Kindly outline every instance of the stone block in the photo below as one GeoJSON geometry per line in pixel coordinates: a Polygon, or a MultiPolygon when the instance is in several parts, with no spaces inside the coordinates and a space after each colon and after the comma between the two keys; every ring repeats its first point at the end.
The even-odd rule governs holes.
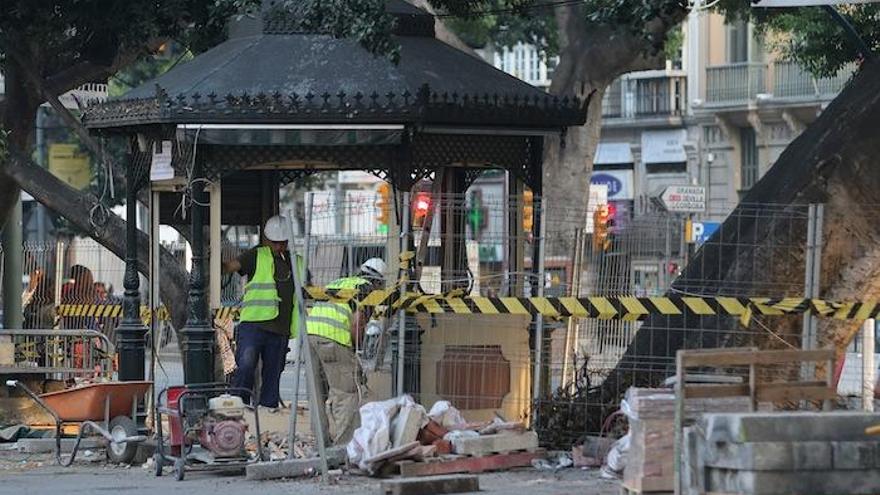
{"type": "Polygon", "coordinates": [[[880,484],[880,470],[825,470],[803,471],[749,471],[708,468],[706,472],[707,486],[705,492],[738,493],[758,495],[875,495],[880,484]]]}
{"type": "Polygon", "coordinates": [[[423,408],[412,406],[403,406],[398,412],[392,421],[391,426],[391,438],[393,447],[398,447],[416,441],[419,433],[426,419],[426,415],[423,408]]]}
{"type": "Polygon", "coordinates": [[[278,461],[260,462],[246,466],[246,480],[263,480],[287,478],[293,478],[312,475],[319,472],[321,468],[321,463],[319,458],[307,458],[303,459],[289,459],[278,461]]]}
{"type": "Polygon", "coordinates": [[[532,450],[538,448],[538,438],[536,433],[531,431],[520,433],[515,433],[509,432],[490,435],[485,435],[474,438],[457,438],[452,440],[454,453],[463,455],[482,456],[497,453],[503,453],[524,450],[532,450]]]}
{"type": "Polygon", "coordinates": [[[443,475],[418,478],[404,478],[392,480],[385,480],[380,483],[380,495],[424,495],[475,492],[479,491],[479,478],[474,475],[443,475]]]}
{"type": "Polygon", "coordinates": [[[818,441],[822,442],[841,441],[859,441],[870,440],[864,432],[866,427],[880,422],[880,414],[857,412],[777,412],[775,413],[741,413],[705,414],[701,420],[701,425],[706,433],[707,441],[711,443],[794,442],[818,441]]]}
{"type": "Polygon", "coordinates": [[[832,445],[834,469],[841,470],[848,470],[871,469],[875,467],[876,463],[876,453],[880,447],[880,441],[875,442],[833,442],[832,445]]]}
{"type": "MultiPolygon", "coordinates": [[[[16,450],[22,453],[47,453],[54,452],[56,448],[56,442],[55,438],[29,438],[25,439],[19,439],[16,443],[16,450]]],[[[81,440],[78,452],[81,453],[86,450],[97,449],[102,449],[106,447],[106,439],[99,437],[97,438],[85,438],[81,440]]],[[[71,453],[77,439],[69,438],[63,438],[61,441],[61,449],[62,453],[71,453]]]]}

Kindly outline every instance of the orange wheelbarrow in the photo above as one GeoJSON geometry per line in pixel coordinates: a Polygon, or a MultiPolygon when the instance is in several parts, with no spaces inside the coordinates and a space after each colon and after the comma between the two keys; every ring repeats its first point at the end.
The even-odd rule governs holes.
{"type": "Polygon", "coordinates": [[[135,421],[138,401],[144,397],[152,382],[142,381],[96,383],[61,391],[38,395],[17,380],[7,380],[7,387],[21,389],[43,409],[54,418],[56,429],[56,443],[55,456],[58,463],[63,466],[69,466],[74,460],[82,438],[89,431],[96,432],[107,440],[107,457],[111,462],[127,464],[133,460],[137,451],[137,444],[146,440],[146,436],[140,435],[135,421]],[[67,460],[63,460],[61,454],[61,438],[63,425],[79,422],[80,428],[71,455],[67,460]]]}

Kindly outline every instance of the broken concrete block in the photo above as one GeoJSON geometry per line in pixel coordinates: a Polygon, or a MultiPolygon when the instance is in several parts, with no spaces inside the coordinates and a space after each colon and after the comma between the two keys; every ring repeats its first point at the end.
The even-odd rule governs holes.
{"type": "Polygon", "coordinates": [[[538,448],[538,438],[536,433],[532,431],[521,433],[503,433],[491,435],[486,435],[473,438],[456,438],[452,440],[453,447],[453,451],[458,454],[463,455],[482,456],[497,453],[504,453],[523,450],[532,450],[538,448]]]}
{"type": "Polygon", "coordinates": [[[398,447],[416,441],[420,431],[426,420],[426,415],[423,408],[415,406],[402,406],[392,421],[391,426],[391,438],[393,447],[398,447]]]}
{"type": "Polygon", "coordinates": [[[405,478],[393,480],[385,480],[380,483],[380,494],[385,495],[422,495],[462,493],[479,491],[479,481],[477,476],[471,475],[444,475],[415,478],[405,478]]]}
{"type": "Polygon", "coordinates": [[[260,462],[246,466],[246,480],[263,480],[300,477],[305,476],[310,476],[320,471],[321,467],[320,459],[316,458],[307,458],[303,459],[289,459],[278,461],[260,462]]]}
{"type": "MultiPolygon", "coordinates": [[[[23,453],[45,453],[54,452],[56,448],[56,438],[27,438],[25,439],[19,439],[16,443],[16,451],[23,453]]],[[[92,449],[98,449],[106,447],[106,440],[103,438],[83,438],[80,443],[79,452],[92,449]]],[[[76,442],[76,439],[71,438],[61,439],[61,453],[71,453],[76,442]]]]}

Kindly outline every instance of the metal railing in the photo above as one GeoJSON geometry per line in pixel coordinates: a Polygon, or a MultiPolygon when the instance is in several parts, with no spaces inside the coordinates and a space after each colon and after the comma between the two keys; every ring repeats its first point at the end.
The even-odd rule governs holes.
{"type": "Polygon", "coordinates": [[[602,107],[602,115],[606,118],[626,118],[680,116],[686,112],[686,76],[680,75],[665,76],[644,78],[626,77],[616,80],[610,85],[603,98],[602,107]]]}
{"type": "Polygon", "coordinates": [[[744,62],[708,67],[706,71],[707,80],[706,103],[720,103],[733,104],[744,103],[756,99],[757,95],[766,91],[766,79],[767,65],[763,63],[744,62]]]}
{"type": "Polygon", "coordinates": [[[746,62],[707,67],[707,79],[706,102],[712,104],[743,104],[756,99],[758,94],[765,93],[775,98],[832,98],[841,91],[856,70],[855,64],[848,64],[832,77],[817,78],[794,62],[788,61],[779,61],[772,64],[746,62]]]}
{"type": "Polygon", "coordinates": [[[841,69],[837,74],[831,77],[816,78],[794,62],[776,62],[773,67],[773,93],[775,97],[784,98],[811,97],[833,96],[841,91],[855,70],[855,66],[850,64],[841,69]]]}

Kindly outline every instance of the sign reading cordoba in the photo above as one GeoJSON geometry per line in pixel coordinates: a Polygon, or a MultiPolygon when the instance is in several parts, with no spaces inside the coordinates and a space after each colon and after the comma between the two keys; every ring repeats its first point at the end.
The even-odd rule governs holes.
{"type": "Polygon", "coordinates": [[[705,188],[697,186],[668,186],[661,195],[660,198],[667,210],[671,212],[699,212],[704,211],[706,207],[705,200],[705,188]]]}

